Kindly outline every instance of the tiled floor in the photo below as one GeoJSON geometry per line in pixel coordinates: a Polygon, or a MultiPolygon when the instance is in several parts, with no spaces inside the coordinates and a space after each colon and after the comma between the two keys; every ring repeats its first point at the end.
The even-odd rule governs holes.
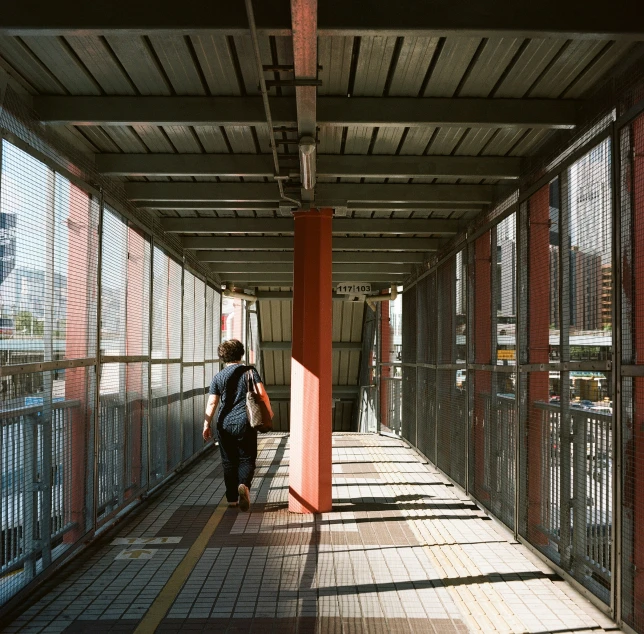
{"type": "MultiPolygon", "coordinates": [[[[400,440],[379,436],[344,434],[334,435],[334,512],[318,516],[288,514],[288,437],[273,433],[262,438],[250,514],[227,509],[187,579],[159,625],[157,632],[328,632],[445,633],[474,632],[595,633],[618,628],[480,511],[470,500],[400,440]]],[[[221,470],[216,452],[197,464],[104,542],[73,564],[71,573],[50,582],[47,593],[3,631],[10,632],[133,632],[190,549],[206,527],[224,493],[221,470]],[[123,538],[155,538],[160,538],[151,543],[123,544],[123,538]],[[135,559],[116,558],[131,550],[135,559]]]]}

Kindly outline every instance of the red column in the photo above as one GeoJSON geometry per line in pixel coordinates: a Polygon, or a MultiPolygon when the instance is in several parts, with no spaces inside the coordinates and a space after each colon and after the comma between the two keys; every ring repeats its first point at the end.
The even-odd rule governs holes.
{"type": "Polygon", "coordinates": [[[332,234],[332,209],[322,209],[294,213],[294,285],[292,330],[291,415],[290,442],[289,511],[299,513],[317,513],[331,511],[332,507],[332,234]]]}
{"type": "MultiPolygon", "coordinates": [[[[148,345],[146,324],[148,320],[149,307],[145,301],[146,270],[145,259],[148,255],[146,247],[146,239],[136,230],[129,226],[128,231],[127,292],[126,354],[130,356],[145,355],[148,345]]],[[[136,493],[142,482],[142,441],[145,401],[148,395],[143,393],[143,363],[133,363],[126,366],[126,407],[127,415],[126,424],[129,428],[125,431],[130,444],[125,446],[131,457],[131,473],[125,474],[126,482],[131,488],[126,494],[126,498],[136,493]]]]}
{"type": "MultiPolygon", "coordinates": [[[[632,622],[641,623],[644,619],[644,430],[644,379],[636,376],[633,380],[633,417],[630,444],[626,452],[626,464],[625,482],[630,484],[624,495],[625,506],[631,506],[634,523],[632,536],[633,544],[632,567],[634,571],[633,586],[633,598],[634,612],[632,622]]],[[[632,300],[635,318],[634,338],[635,360],[636,364],[644,364],[644,328],[637,327],[644,313],[644,230],[644,116],[640,116],[632,125],[633,157],[632,161],[633,203],[633,260],[631,273],[634,277],[633,294],[632,300]]]]}
{"type": "MultiPolygon", "coordinates": [[[[473,326],[474,364],[491,364],[491,320],[492,316],[491,291],[491,238],[489,230],[474,242],[474,322],[473,326]]],[[[483,501],[489,500],[489,492],[483,489],[485,468],[485,425],[489,401],[491,394],[491,371],[474,371],[474,418],[473,425],[474,447],[474,493],[483,501]]]]}
{"type": "MultiPolygon", "coordinates": [[[[66,359],[87,358],[90,353],[88,344],[90,335],[89,312],[90,301],[96,301],[95,271],[92,266],[97,246],[96,235],[92,235],[94,229],[91,225],[89,209],[90,201],[86,193],[72,185],[70,191],[68,226],[67,302],[66,359]]],[[[64,535],[64,542],[73,543],[85,533],[86,523],[85,511],[87,491],[87,432],[91,427],[88,405],[88,368],[79,367],[65,370],[65,400],[78,400],[81,405],[70,409],[71,421],[70,439],[71,443],[70,488],[69,493],[70,499],[64,502],[69,505],[69,517],[65,519],[74,523],[76,527],[64,535]]]]}
{"type": "MultiPolygon", "coordinates": [[[[381,357],[380,361],[383,363],[391,363],[391,358],[392,338],[391,334],[390,313],[390,305],[388,301],[380,302],[380,329],[381,357]]],[[[387,413],[389,408],[389,394],[390,382],[385,379],[391,376],[391,366],[387,365],[383,365],[380,369],[380,374],[381,378],[380,385],[380,419],[381,423],[389,424],[387,413]]]]}
{"type": "MultiPolygon", "coordinates": [[[[550,246],[549,185],[545,185],[529,199],[528,276],[528,352],[530,364],[547,364],[549,360],[550,276],[550,246]]],[[[536,407],[536,403],[549,403],[549,372],[528,372],[527,454],[528,458],[527,489],[528,503],[527,516],[528,539],[534,544],[547,544],[547,538],[538,528],[542,523],[542,440],[544,411],[536,407]]]]}

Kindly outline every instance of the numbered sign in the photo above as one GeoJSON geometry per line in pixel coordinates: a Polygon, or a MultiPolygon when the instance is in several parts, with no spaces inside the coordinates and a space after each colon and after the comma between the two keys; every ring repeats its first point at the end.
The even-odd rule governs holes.
{"type": "Polygon", "coordinates": [[[336,294],[353,295],[363,295],[371,293],[371,284],[367,283],[345,283],[337,285],[336,290],[336,294]]]}

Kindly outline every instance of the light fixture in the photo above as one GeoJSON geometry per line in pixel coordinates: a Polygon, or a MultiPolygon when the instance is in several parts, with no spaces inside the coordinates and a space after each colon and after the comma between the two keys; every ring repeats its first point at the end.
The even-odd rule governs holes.
{"type": "Polygon", "coordinates": [[[310,136],[303,136],[299,142],[299,148],[301,172],[302,189],[311,190],[315,187],[316,181],[316,163],[315,159],[316,151],[316,142],[314,138],[310,136]]]}

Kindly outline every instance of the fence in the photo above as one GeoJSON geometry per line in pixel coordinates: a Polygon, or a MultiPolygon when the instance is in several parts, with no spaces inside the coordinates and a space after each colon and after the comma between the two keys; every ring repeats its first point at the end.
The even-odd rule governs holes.
{"type": "MultiPolygon", "coordinates": [[[[458,238],[407,284],[403,297],[402,400],[401,434],[513,531],[520,540],[549,560],[565,577],[627,628],[644,632],[644,356],[644,142],[643,91],[630,90],[615,97],[612,106],[531,180],[526,177],[517,193],[458,238]]],[[[388,403],[380,417],[389,427],[392,386],[382,381],[388,403]]]]}
{"type": "Polygon", "coordinates": [[[207,386],[218,367],[217,350],[221,328],[221,297],[215,283],[188,266],[155,230],[144,227],[103,190],[98,190],[60,169],[43,154],[14,135],[21,129],[15,119],[3,119],[0,128],[10,121],[14,133],[4,131],[0,149],[1,186],[0,197],[0,420],[1,533],[0,538],[0,604],[8,609],[40,574],[49,573],[118,514],[203,451],[202,426],[207,386]]]}

